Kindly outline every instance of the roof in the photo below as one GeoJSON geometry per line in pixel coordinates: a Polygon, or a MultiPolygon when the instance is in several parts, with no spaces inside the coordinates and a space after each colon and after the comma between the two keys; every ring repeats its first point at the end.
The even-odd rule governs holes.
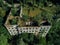
{"type": "Polygon", "coordinates": [[[45,22],[40,25],[47,26],[52,25],[47,21],[45,22]]]}

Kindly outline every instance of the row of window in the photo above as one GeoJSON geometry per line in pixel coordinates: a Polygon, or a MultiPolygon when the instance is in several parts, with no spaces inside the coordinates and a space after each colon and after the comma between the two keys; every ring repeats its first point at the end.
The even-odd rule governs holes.
{"type": "Polygon", "coordinates": [[[48,31],[50,29],[40,29],[40,33],[42,31],[48,31]]]}
{"type": "Polygon", "coordinates": [[[49,27],[45,28],[47,27],[41,28],[43,27],[39,28],[19,28],[19,30],[39,30],[37,29],[45,30],[49,29],[49,27]]]}
{"type": "MultiPolygon", "coordinates": [[[[19,31],[21,33],[25,32],[30,33],[38,32],[36,29],[35,31],[33,30],[31,31],[19,31]]],[[[14,33],[18,32],[14,30],[11,30],[9,31],[13,33],[16,32],[14,33]]],[[[46,33],[46,32],[47,31],[43,32],[46,33]]],[[[41,31],[40,33],[42,33],[41,31]]]]}
{"type": "MultiPolygon", "coordinates": [[[[30,33],[34,32],[38,32],[42,33],[44,31],[43,30],[37,31],[39,30],[19,30],[19,32],[32,32],[30,33]]],[[[17,30],[10,30],[10,32],[13,32],[11,33],[16,32],[17,32],[17,30]]],[[[45,30],[44,32],[47,32],[49,30],[45,30]]]]}
{"type": "Polygon", "coordinates": [[[16,30],[9,30],[10,34],[14,35],[18,33],[17,32],[16,30]]]}
{"type": "Polygon", "coordinates": [[[49,27],[41,27],[41,29],[49,29],[49,27]]]}
{"type": "Polygon", "coordinates": [[[33,31],[18,31],[21,33],[28,32],[26,33],[30,33],[39,32],[37,31],[31,30],[33,31]]]}
{"type": "MultiPolygon", "coordinates": [[[[31,31],[19,31],[19,33],[34,33],[39,31],[35,30],[36,31],[33,30],[31,31]]],[[[9,32],[13,35],[17,34],[17,31],[15,30],[10,30],[9,32]]],[[[46,30],[45,32],[43,32],[45,34],[47,34],[46,30]]],[[[42,32],[39,33],[43,34],[42,33],[42,32]]]]}
{"type": "MultiPolygon", "coordinates": [[[[34,32],[34,30],[30,31],[21,31],[20,29],[19,33],[26,33],[24,32],[28,33],[32,33],[39,32],[35,30],[34,32]]],[[[14,33],[15,34],[19,31],[13,30],[8,31],[12,34],[14,33]]]]}
{"type": "MultiPolygon", "coordinates": [[[[36,30],[40,28],[36,27],[31,28],[33,27],[30,28],[31,27],[25,27],[27,28],[21,27],[23,28],[18,28],[20,30],[26,30],[30,29],[29,30],[33,29],[37,29],[36,30]]],[[[44,30],[50,29],[49,28],[49,27],[40,27],[41,30],[45,29],[44,30]]],[[[12,30],[16,29],[17,29],[17,28],[11,27],[7,29],[10,29],[8,30],[14,29],[12,30]]]]}
{"type": "Polygon", "coordinates": [[[34,29],[38,29],[38,27],[32,27],[34,28],[27,27],[29,28],[25,27],[27,28],[19,28],[19,30],[26,30],[30,29],[28,30],[34,29]]]}
{"type": "MultiPolygon", "coordinates": [[[[42,33],[43,29],[45,34],[46,32],[47,34],[47,30],[48,31],[50,27],[41,27],[40,29],[36,27],[32,28],[20,28],[18,29],[21,34],[22,33],[26,32],[29,33],[33,33],[38,32],[42,33]],[[19,30],[19,29],[20,29],[21,30],[19,30]],[[26,29],[27,29],[27,30],[26,31],[26,29]],[[28,31],[28,29],[29,29],[29,30],[28,31]],[[31,31],[31,29],[32,29],[32,30],[31,31]],[[34,29],[35,29],[35,30],[34,31],[34,29]]],[[[11,34],[14,34],[12,33],[16,34],[17,32],[16,28],[12,28],[10,27],[9,29],[11,34]]]]}
{"type": "Polygon", "coordinates": [[[10,29],[17,29],[13,27],[9,27],[11,28],[7,28],[10,29]]]}

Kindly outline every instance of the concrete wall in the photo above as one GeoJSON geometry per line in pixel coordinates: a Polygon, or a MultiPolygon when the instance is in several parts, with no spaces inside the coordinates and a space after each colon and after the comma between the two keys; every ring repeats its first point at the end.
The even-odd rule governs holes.
{"type": "Polygon", "coordinates": [[[21,34],[21,33],[35,33],[37,32],[40,33],[40,34],[42,37],[45,37],[49,31],[51,27],[51,26],[40,26],[40,27],[17,27],[17,25],[11,25],[7,27],[7,28],[10,34],[12,35],[17,35],[19,30],[19,34],[21,34]],[[16,27],[17,27],[17,28],[16,27]]]}
{"type": "Polygon", "coordinates": [[[18,25],[8,25],[10,26],[6,27],[9,32],[11,35],[15,35],[18,34],[16,27],[18,25]]]}
{"type": "Polygon", "coordinates": [[[45,37],[49,31],[51,27],[52,26],[41,26],[42,29],[40,29],[41,34],[42,32],[42,37],[45,37]]]}
{"type": "Polygon", "coordinates": [[[19,33],[32,33],[39,32],[40,27],[18,27],[19,33]]]}

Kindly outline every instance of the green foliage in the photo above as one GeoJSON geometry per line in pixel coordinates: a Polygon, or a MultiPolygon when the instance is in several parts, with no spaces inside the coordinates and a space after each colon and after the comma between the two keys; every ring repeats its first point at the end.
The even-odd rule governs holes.
{"type": "Polygon", "coordinates": [[[25,44],[22,38],[20,40],[19,38],[19,43],[16,45],[25,45],[25,44]]]}
{"type": "Polygon", "coordinates": [[[30,17],[27,15],[23,15],[23,20],[26,21],[28,21],[26,20],[30,17]]]}
{"type": "Polygon", "coordinates": [[[4,24],[3,23],[3,19],[4,18],[0,17],[0,25],[4,24]]]}
{"type": "Polygon", "coordinates": [[[4,17],[5,15],[5,10],[4,9],[0,7],[0,17],[4,17]]]}
{"type": "Polygon", "coordinates": [[[18,20],[14,18],[15,19],[9,20],[11,25],[13,25],[17,24],[17,22],[18,20]]]}
{"type": "MultiPolygon", "coordinates": [[[[34,20],[40,20],[43,17],[46,18],[50,21],[52,20],[51,24],[52,23],[52,27],[50,31],[47,36],[48,37],[47,40],[45,38],[41,38],[40,35],[36,37],[36,36],[33,35],[33,34],[26,34],[25,33],[20,35],[20,38],[16,40],[18,44],[17,45],[29,45],[30,44],[30,45],[46,45],[47,42],[47,45],[60,45],[60,21],[59,22],[56,22],[57,20],[54,21],[52,18],[53,16],[55,16],[56,14],[57,18],[60,18],[59,15],[60,15],[60,5],[56,5],[52,3],[53,1],[51,0],[52,2],[51,2],[52,3],[52,6],[51,7],[47,6],[46,7],[44,6],[45,3],[49,3],[49,2],[47,2],[47,0],[34,0],[32,1],[32,0],[28,0],[25,2],[21,0],[20,5],[22,3],[22,5],[25,5],[26,7],[28,7],[28,8],[33,8],[34,6],[36,6],[35,8],[37,7],[37,8],[40,8],[42,10],[42,13],[36,16],[36,17],[34,17],[34,20]],[[27,4],[27,2],[31,1],[30,3],[32,4],[33,6],[31,6],[27,4]],[[25,4],[26,3],[26,4],[25,4]],[[27,5],[28,5],[28,6],[27,5]],[[37,5],[37,6],[36,5],[37,5]],[[18,40],[18,41],[17,41],[18,40]]],[[[4,19],[3,18],[5,16],[5,9],[8,9],[6,8],[7,7],[7,4],[6,5],[2,2],[3,0],[0,0],[0,6],[2,6],[2,8],[0,7],[0,45],[8,45],[8,39],[11,39],[11,37],[8,32],[7,29],[3,26],[3,21],[4,19]],[[2,24],[2,25],[1,25],[2,24]]],[[[12,14],[14,16],[14,14],[16,13],[17,10],[18,9],[14,8],[14,6],[13,6],[13,0],[9,0],[12,3],[12,7],[13,7],[12,14]]],[[[28,18],[28,16],[25,15],[23,15],[23,19],[24,21],[27,21],[28,18]]],[[[15,19],[12,20],[11,24],[16,24],[17,23],[17,20],[15,19]]],[[[56,3],[56,1],[53,2],[56,3]]],[[[13,37],[12,37],[13,38],[13,37]]]]}
{"type": "Polygon", "coordinates": [[[36,21],[41,19],[41,14],[38,14],[40,15],[35,15],[37,16],[33,17],[34,21],[35,19],[36,21]]]}
{"type": "Polygon", "coordinates": [[[8,38],[10,38],[10,36],[7,29],[2,25],[0,25],[0,34],[2,34],[6,36],[8,38]]]}
{"type": "Polygon", "coordinates": [[[0,45],[9,45],[8,42],[8,38],[10,38],[10,36],[8,32],[4,26],[0,25],[0,45]]]}
{"type": "Polygon", "coordinates": [[[6,36],[2,34],[0,34],[0,45],[8,45],[8,41],[6,36]]]}
{"type": "Polygon", "coordinates": [[[39,36],[41,35],[36,36],[33,34],[22,33],[20,36],[19,40],[18,41],[18,45],[23,43],[25,45],[25,44],[28,45],[46,45],[46,39],[41,37],[39,36]],[[22,41],[22,42],[21,43],[21,41],[22,41]]]}
{"type": "Polygon", "coordinates": [[[16,11],[17,13],[17,8],[15,8],[13,7],[11,11],[13,16],[15,16],[16,11]]]}
{"type": "Polygon", "coordinates": [[[47,40],[47,44],[52,45],[60,45],[60,20],[59,22],[55,22],[52,24],[54,24],[51,29],[47,37],[48,37],[47,40]]]}

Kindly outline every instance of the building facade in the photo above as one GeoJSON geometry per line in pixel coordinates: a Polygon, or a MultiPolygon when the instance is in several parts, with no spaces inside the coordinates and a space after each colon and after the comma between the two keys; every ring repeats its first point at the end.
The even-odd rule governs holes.
{"type": "Polygon", "coordinates": [[[51,27],[52,26],[46,26],[34,27],[18,27],[18,25],[9,25],[7,26],[6,24],[6,27],[7,29],[11,36],[12,35],[17,35],[23,33],[41,33],[39,34],[43,37],[45,37],[49,31],[51,27]]]}

